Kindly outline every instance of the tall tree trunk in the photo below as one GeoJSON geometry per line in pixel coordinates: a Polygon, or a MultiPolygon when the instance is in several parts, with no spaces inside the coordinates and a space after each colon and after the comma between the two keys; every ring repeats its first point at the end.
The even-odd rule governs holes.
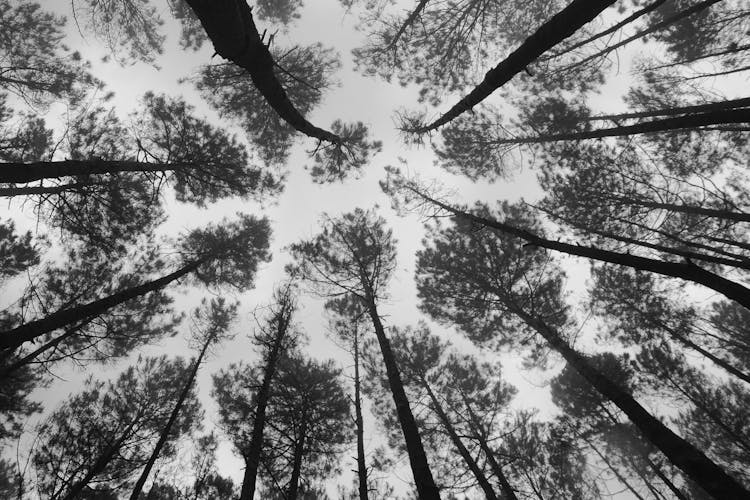
{"type": "Polygon", "coordinates": [[[422,385],[428,393],[434,409],[454,446],[458,449],[459,453],[464,460],[468,468],[473,474],[488,500],[497,500],[497,496],[484,473],[479,467],[464,444],[462,442],[448,416],[443,409],[429,384],[423,376],[420,380],[422,385]]]}
{"type": "Polygon", "coordinates": [[[387,46],[385,50],[395,49],[400,38],[406,31],[418,18],[430,0],[419,0],[416,7],[411,12],[400,26],[387,46]]]}
{"type": "Polygon", "coordinates": [[[533,62],[545,52],[570,36],[580,28],[595,18],[604,10],[615,2],[615,0],[574,0],[569,5],[546,22],[505,59],[494,68],[487,72],[481,83],[447,112],[430,124],[406,129],[407,132],[423,134],[436,129],[454,119],[463,113],[470,110],[507,82],[533,62]]]}
{"type": "Polygon", "coordinates": [[[673,432],[659,420],[649,413],[628,393],[598,370],[591,366],[586,358],[572,348],[568,344],[557,332],[542,321],[513,304],[511,311],[536,331],[585,379],[601,394],[622,410],[647,439],[653,443],[671,462],[717,500],[750,500],[750,492],[696,448],[673,432]]]}
{"type": "Polygon", "coordinates": [[[354,369],[355,399],[354,397],[357,443],[357,458],[358,488],[360,500],[368,500],[368,487],[367,472],[364,448],[364,433],[363,420],[361,406],[361,397],[359,363],[359,340],[358,329],[355,324],[353,344],[354,350],[354,369]]]}
{"type": "Polygon", "coordinates": [[[129,438],[134,427],[140,420],[141,413],[138,413],[125,429],[120,436],[97,460],[82,479],[75,484],[63,498],[62,500],[72,500],[76,499],[92,479],[102,472],[115,455],[120,449],[125,441],[129,438]]]}
{"type": "Polygon", "coordinates": [[[585,121],[607,120],[612,121],[616,121],[639,118],[643,118],[659,116],[670,116],[700,112],[742,108],[750,106],[750,97],[735,99],[704,104],[676,107],[626,113],[602,115],[594,115],[584,118],[585,121]]]}
{"type": "MultiPolygon", "coordinates": [[[[466,395],[462,392],[463,401],[469,416],[471,428],[491,468],[501,486],[502,491],[504,496],[504,500],[518,500],[514,490],[511,486],[508,480],[496,458],[494,452],[490,447],[486,439],[482,426],[469,401],[466,395]]],[[[541,498],[541,493],[536,494],[541,498]]]]}
{"type": "Polygon", "coordinates": [[[378,341],[386,370],[388,381],[405,441],[412,471],[419,496],[421,500],[439,500],[440,496],[429,466],[421,439],[408,399],[405,392],[396,361],[377,310],[370,288],[366,286],[367,296],[365,305],[371,318],[378,341]]]}
{"type": "Polygon", "coordinates": [[[684,494],[666,475],[660,468],[660,467],[656,464],[647,456],[645,458],[651,468],[654,472],[661,480],[672,492],[678,500],[690,500],[684,494]]]}
{"type": "Polygon", "coordinates": [[[0,188],[0,197],[26,196],[44,194],[44,195],[57,194],[65,192],[73,191],[100,183],[94,182],[75,182],[60,185],[42,186],[32,186],[16,187],[0,188]]]}
{"type": "Polygon", "coordinates": [[[731,109],[692,114],[682,116],[656,119],[635,124],[580,132],[557,133],[535,136],[493,140],[494,145],[512,144],[534,144],[565,141],[573,141],[611,137],[619,137],[668,131],[693,130],[710,125],[744,123],[750,123],[750,109],[731,109]]]}
{"type": "Polygon", "coordinates": [[[286,500],[296,500],[298,495],[299,482],[300,478],[302,461],[304,454],[304,447],[307,428],[306,414],[303,412],[299,435],[294,449],[293,466],[288,492],[286,500]]]}
{"type": "MultiPolygon", "coordinates": [[[[194,163],[185,162],[171,163],[149,163],[132,160],[112,161],[96,159],[87,160],[42,161],[29,163],[17,162],[10,162],[0,163],[0,183],[27,183],[47,179],[52,179],[71,176],[100,175],[124,172],[163,172],[188,169],[197,167],[194,163]]],[[[68,186],[87,185],[89,183],[76,183],[68,186]]]]}
{"type": "MultiPolygon", "coordinates": [[[[690,205],[658,202],[627,197],[615,196],[611,196],[615,200],[634,205],[650,208],[670,210],[669,211],[696,215],[700,215],[734,221],[741,222],[750,222],[750,213],[737,212],[726,210],[713,209],[690,205]]],[[[748,114],[748,121],[750,121],[750,110],[745,110],[748,114]]]]}
{"type": "Polygon", "coordinates": [[[181,409],[192,387],[199,369],[209,345],[214,340],[214,335],[210,335],[207,339],[202,348],[198,357],[194,363],[187,381],[179,396],[177,401],[148,461],[134,487],[130,500],[138,500],[139,497],[151,471],[162,449],[168,438],[172,428],[178,417],[181,409]]]}
{"type": "Polygon", "coordinates": [[[283,341],[288,331],[290,316],[284,314],[286,310],[283,306],[279,314],[275,339],[267,360],[261,385],[257,395],[257,402],[250,444],[248,450],[244,455],[245,467],[240,495],[240,500],[253,500],[258,470],[262,448],[267,406],[270,398],[270,390],[272,381],[275,374],[277,362],[282,353],[283,341]]]}
{"type": "Polygon", "coordinates": [[[89,303],[71,308],[58,311],[38,320],[29,322],[10,330],[0,333],[0,349],[14,349],[19,347],[25,342],[34,340],[38,337],[74,322],[81,321],[103,313],[109,309],[135,298],[163,288],[170,283],[194,271],[209,259],[202,259],[193,262],[166,276],[116,293],[89,303]]]}
{"type": "Polygon", "coordinates": [[[607,466],[613,473],[619,482],[623,484],[638,500],[645,500],[643,497],[627,480],[608,459],[606,455],[599,451],[598,447],[590,442],[585,438],[583,438],[584,440],[589,446],[599,457],[607,466]]]}
{"type": "Polygon", "coordinates": [[[510,225],[499,221],[477,216],[471,213],[462,211],[427,196],[415,188],[408,186],[406,188],[432,204],[444,209],[459,218],[515,236],[527,241],[530,246],[535,246],[573,255],[647,271],[671,277],[679,278],[703,285],[750,309],[750,289],[740,284],[724,278],[697,266],[691,262],[681,263],[668,262],[605,250],[560,242],[543,238],[527,230],[510,225]]]}
{"type": "Polygon", "coordinates": [[[308,121],[293,104],[274,73],[275,63],[254,22],[251,9],[245,0],[186,0],[201,23],[207,35],[211,39],[216,53],[247,71],[255,86],[278,115],[295,129],[308,136],[324,141],[339,144],[343,142],[342,138],[331,132],[317,127],[308,121]]]}

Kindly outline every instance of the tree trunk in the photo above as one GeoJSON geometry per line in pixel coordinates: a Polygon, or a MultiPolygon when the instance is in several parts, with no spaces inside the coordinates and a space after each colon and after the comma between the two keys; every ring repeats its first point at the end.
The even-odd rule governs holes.
{"type": "Polygon", "coordinates": [[[597,447],[584,438],[584,440],[589,446],[600,458],[607,466],[613,473],[619,482],[623,484],[638,500],[645,500],[641,494],[635,489],[617,469],[597,447]]]}
{"type": "Polygon", "coordinates": [[[449,437],[470,470],[473,474],[488,500],[497,500],[497,496],[485,475],[462,442],[448,416],[443,409],[426,379],[421,378],[420,381],[427,392],[432,402],[434,411],[438,416],[449,437]]]}
{"type": "MultiPolygon", "coordinates": [[[[504,500],[518,500],[514,490],[511,486],[500,465],[497,461],[494,451],[490,448],[487,442],[479,420],[474,412],[466,395],[462,393],[463,400],[469,415],[472,430],[475,435],[486,458],[492,470],[501,486],[502,491],[504,495],[504,500]]],[[[541,497],[541,494],[536,494],[541,497]]]]}
{"type": "Polygon", "coordinates": [[[400,38],[405,32],[417,19],[426,6],[429,0],[419,0],[416,7],[414,8],[401,25],[387,46],[385,50],[395,49],[400,38]]]}
{"type": "MultiPolygon", "coordinates": [[[[88,160],[42,161],[29,163],[15,162],[0,163],[0,183],[27,183],[47,179],[52,179],[71,176],[100,175],[124,172],[165,172],[193,168],[197,165],[190,163],[149,163],[132,160],[112,161],[94,159],[88,160]]],[[[24,189],[52,189],[66,186],[55,186],[48,188],[21,188],[24,189]]],[[[85,185],[89,183],[76,183],[68,186],[85,185]]]]}
{"type": "Polygon", "coordinates": [[[654,472],[661,480],[672,492],[678,500],[690,500],[682,492],[664,473],[657,464],[655,464],[647,455],[645,458],[654,472]]]}
{"type": "Polygon", "coordinates": [[[185,0],[199,19],[207,35],[211,39],[216,53],[247,71],[255,86],[278,115],[295,129],[308,136],[324,141],[339,144],[343,142],[341,138],[329,131],[316,127],[306,119],[294,105],[274,73],[275,63],[254,22],[251,9],[245,0],[185,0]]]}
{"type": "Polygon", "coordinates": [[[168,275],[153,281],[121,291],[104,298],[82,305],[58,311],[38,320],[32,321],[5,332],[0,333],[0,349],[14,349],[20,347],[24,342],[31,341],[45,334],[74,322],[81,321],[103,313],[109,309],[135,298],[163,288],[170,283],[194,271],[208,259],[203,259],[191,263],[168,275]]]}
{"type": "Polygon", "coordinates": [[[283,341],[289,326],[289,317],[284,316],[283,308],[279,318],[276,337],[264,370],[263,380],[257,395],[257,400],[255,416],[249,449],[244,455],[245,467],[240,495],[240,500],[253,500],[263,441],[263,435],[265,424],[266,411],[270,396],[271,383],[275,373],[276,365],[281,354],[283,341]]]}
{"type": "Polygon", "coordinates": [[[42,186],[34,186],[16,187],[0,188],[0,197],[28,196],[44,194],[43,195],[57,194],[65,192],[73,191],[93,185],[100,184],[95,182],[74,182],[60,185],[42,186]]]}
{"type": "MultiPolygon", "coordinates": [[[[750,214],[742,212],[737,212],[726,210],[712,209],[689,205],[658,202],[647,200],[642,200],[625,197],[613,196],[613,199],[626,203],[650,208],[663,209],[675,212],[705,216],[740,222],[750,222],[750,214]]],[[[750,122],[750,110],[744,110],[747,114],[750,122]]]]}
{"type": "Polygon", "coordinates": [[[611,137],[618,137],[669,131],[691,130],[710,125],[736,123],[750,123],[750,109],[732,109],[708,112],[668,118],[657,119],[636,124],[588,131],[551,134],[529,137],[524,137],[494,140],[493,144],[499,145],[508,144],[534,144],[565,141],[573,141],[611,137]]]}
{"type": "Polygon", "coordinates": [[[601,394],[611,401],[627,415],[630,420],[642,433],[650,441],[677,467],[706,491],[718,500],[750,500],[750,493],[738,482],[692,445],[674,433],[660,421],[644,409],[633,397],[603,374],[591,366],[586,358],[569,346],[559,334],[542,321],[514,305],[511,311],[546,339],[550,346],[563,356],[566,361],[601,394]]]}
{"type": "Polygon", "coordinates": [[[603,115],[595,115],[585,118],[585,121],[607,120],[613,121],[660,116],[670,116],[693,113],[741,108],[750,107],[750,97],[703,104],[644,111],[626,113],[603,115]]]}
{"type": "Polygon", "coordinates": [[[535,246],[573,255],[624,266],[686,280],[703,285],[750,309],[750,289],[740,284],[724,278],[697,266],[691,262],[681,263],[668,262],[595,248],[576,245],[545,239],[529,231],[501,222],[477,216],[468,212],[464,212],[425,195],[415,188],[406,187],[411,191],[427,201],[451,213],[459,218],[518,237],[528,242],[530,246],[535,246]]]}
{"type": "Polygon", "coordinates": [[[366,306],[371,317],[382,355],[390,388],[405,441],[410,463],[418,493],[421,500],[440,500],[439,491],[434,481],[426,456],[417,425],[414,419],[411,409],[390,344],[379,316],[370,289],[366,287],[368,291],[366,306]]]}
{"type": "Polygon", "coordinates": [[[367,472],[364,448],[364,435],[363,420],[361,406],[360,381],[359,364],[359,340],[357,327],[355,325],[353,345],[354,351],[354,358],[355,410],[356,428],[357,442],[358,488],[360,500],[368,500],[368,489],[367,472]]]}
{"type": "Polygon", "coordinates": [[[128,425],[119,438],[106,450],[104,454],[100,456],[92,467],[81,480],[77,482],[63,498],[62,500],[75,500],[88,484],[97,474],[101,473],[114,456],[120,449],[123,444],[130,436],[134,426],[139,422],[141,415],[139,412],[132,421],[128,425]]]}
{"type": "Polygon", "coordinates": [[[306,435],[306,427],[307,425],[306,416],[303,412],[299,435],[294,449],[293,466],[288,492],[286,500],[296,500],[298,495],[299,480],[301,473],[301,468],[304,451],[304,443],[306,435]]]}
{"type": "Polygon", "coordinates": [[[193,385],[201,363],[210,344],[213,340],[214,335],[210,335],[204,344],[197,359],[196,360],[185,385],[156,444],[152,453],[133,489],[130,500],[138,500],[149,474],[170,434],[171,430],[179,415],[179,413],[193,385]]]}
{"type": "Polygon", "coordinates": [[[528,66],[545,52],[573,34],[577,30],[595,18],[604,10],[615,2],[615,0],[574,0],[569,5],[546,22],[505,59],[494,68],[487,72],[481,83],[447,112],[430,124],[405,130],[411,133],[424,134],[446,124],[463,113],[470,110],[528,66]]]}

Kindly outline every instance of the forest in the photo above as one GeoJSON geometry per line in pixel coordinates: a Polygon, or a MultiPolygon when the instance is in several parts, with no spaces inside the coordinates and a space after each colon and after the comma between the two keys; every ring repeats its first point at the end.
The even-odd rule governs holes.
{"type": "Polygon", "coordinates": [[[0,0],[0,500],[598,500],[750,500],[750,2],[742,0],[0,0]]]}

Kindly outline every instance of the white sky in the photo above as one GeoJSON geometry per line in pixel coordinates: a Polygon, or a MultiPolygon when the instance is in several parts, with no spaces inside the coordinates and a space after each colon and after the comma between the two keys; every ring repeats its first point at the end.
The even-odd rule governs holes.
{"type": "MultiPolygon", "coordinates": [[[[198,381],[198,389],[207,412],[206,431],[216,422],[215,405],[209,396],[211,374],[233,362],[256,359],[246,338],[252,327],[251,310],[270,301],[273,286],[283,278],[283,267],[290,259],[284,247],[316,233],[322,212],[335,215],[360,207],[369,208],[378,205],[398,240],[398,271],[388,287],[392,298],[380,306],[387,325],[415,324],[422,317],[417,310],[414,279],[415,253],[421,246],[423,231],[421,222],[415,216],[400,218],[391,210],[389,201],[379,188],[378,181],[384,177],[384,166],[397,163],[398,158],[406,159],[410,169],[424,178],[438,178],[455,189],[458,201],[535,199],[539,194],[533,171],[526,167],[508,182],[474,184],[464,178],[449,175],[434,166],[431,149],[427,146],[419,148],[405,145],[395,127],[395,110],[419,108],[416,89],[390,84],[376,78],[365,78],[354,72],[350,49],[359,45],[362,35],[354,31],[355,17],[346,15],[337,0],[310,0],[287,35],[279,33],[276,40],[285,45],[321,42],[338,50],[343,66],[337,77],[342,85],[329,91],[309,118],[314,124],[327,128],[333,120],[362,121],[371,127],[372,137],[383,142],[383,151],[367,166],[361,179],[323,186],[312,183],[303,165],[309,163],[304,151],[311,143],[300,137],[288,164],[289,176],[284,192],[276,204],[261,208],[255,204],[238,200],[225,200],[203,209],[167,200],[169,218],[163,231],[172,234],[229,216],[238,211],[267,215],[273,223],[273,260],[262,267],[257,277],[255,289],[237,297],[241,301],[240,320],[235,326],[236,338],[226,343],[202,367],[198,381]]],[[[83,39],[70,20],[70,1],[41,0],[43,7],[69,17],[67,44],[93,63],[92,73],[116,93],[114,103],[123,119],[138,106],[139,99],[147,91],[185,97],[197,110],[197,114],[211,117],[219,125],[218,116],[188,83],[178,85],[178,79],[192,75],[212,54],[210,44],[198,53],[181,51],[177,43],[177,26],[164,11],[168,36],[164,55],[156,60],[161,69],[143,64],[122,67],[112,60],[102,62],[109,50],[90,35],[83,39]]],[[[326,338],[320,301],[307,297],[297,317],[310,337],[309,354],[318,357],[335,357],[345,368],[351,365],[348,355],[326,338]]],[[[136,357],[135,352],[132,358],[107,367],[92,364],[83,371],[60,368],[57,373],[64,379],[35,395],[50,411],[71,393],[79,390],[85,374],[106,377],[116,374],[136,357]]],[[[506,378],[520,389],[515,405],[552,410],[544,383],[551,375],[535,372],[520,372],[515,359],[504,356],[506,378]]],[[[623,68],[609,85],[608,91],[592,103],[603,111],[623,110],[621,97],[630,82],[623,68]]],[[[243,464],[233,453],[230,445],[224,441],[219,451],[219,470],[240,484],[243,464]]],[[[571,301],[580,301],[588,266],[585,262],[563,259],[570,275],[571,301]]],[[[191,356],[183,335],[146,350],[149,354],[166,353],[191,356]]],[[[4,204],[0,214],[13,216],[20,229],[34,229],[36,220],[30,212],[22,212],[15,201],[9,211],[4,204]]],[[[194,292],[177,294],[176,309],[190,311],[203,294],[194,292]]],[[[365,414],[365,423],[370,435],[370,448],[379,442],[373,416],[365,414]]],[[[464,346],[469,344],[451,330],[432,325],[434,330],[464,346]]],[[[343,484],[351,485],[352,452],[345,455],[343,484]]],[[[63,108],[53,107],[49,115],[52,124],[63,108]]],[[[413,3],[408,0],[400,2],[406,11],[413,3]]],[[[488,68],[500,60],[499,56],[488,62],[488,68]]],[[[399,471],[399,476],[408,477],[408,472],[399,471]]],[[[233,128],[241,138],[243,131],[233,128]]],[[[187,321],[182,332],[187,333],[187,321]]]]}

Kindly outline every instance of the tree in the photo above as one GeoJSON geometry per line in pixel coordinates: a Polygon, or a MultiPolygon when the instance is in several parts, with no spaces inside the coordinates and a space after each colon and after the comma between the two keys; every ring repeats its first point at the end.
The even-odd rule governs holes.
{"type": "Polygon", "coordinates": [[[209,287],[230,287],[240,290],[251,288],[259,262],[268,261],[269,229],[267,220],[241,214],[236,222],[225,222],[221,225],[211,225],[202,229],[196,229],[182,237],[178,243],[179,252],[181,261],[177,270],[157,279],[121,289],[110,295],[87,303],[63,308],[42,318],[27,322],[0,334],[0,347],[6,349],[19,347],[26,342],[73,323],[97,316],[116,306],[149,293],[160,290],[172,282],[184,277],[190,277],[193,282],[209,287]]]}
{"type": "Polygon", "coordinates": [[[220,342],[236,317],[237,303],[227,305],[223,298],[217,298],[208,303],[203,299],[202,308],[194,310],[193,317],[195,327],[194,336],[202,345],[199,355],[193,362],[187,378],[167,422],[162,431],[151,455],[133,489],[131,496],[132,500],[138,499],[149,476],[150,472],[169,438],[170,433],[189,395],[201,364],[209,348],[220,342]]]}
{"type": "Polygon", "coordinates": [[[376,216],[374,212],[358,209],[337,219],[325,218],[321,233],[312,239],[293,245],[291,251],[297,261],[297,270],[302,278],[310,283],[322,295],[335,296],[347,293],[355,296],[368,311],[380,348],[396,410],[408,452],[412,471],[420,496],[426,499],[439,498],[412,411],[401,380],[401,375],[378,311],[377,304],[385,294],[384,288],[395,267],[395,242],[383,219],[376,216]]]}
{"type": "MultiPolygon", "coordinates": [[[[518,240],[500,239],[496,233],[473,231],[471,224],[459,219],[450,228],[432,228],[428,246],[418,254],[417,279],[422,308],[436,319],[456,323],[465,333],[478,340],[496,337],[497,333],[521,328],[517,334],[500,336],[502,344],[539,344],[536,334],[577,370],[596,390],[622,410],[639,430],[676,466],[708,492],[718,497],[742,498],[748,494],[742,486],[692,444],[677,435],[639,404],[627,390],[598,370],[570,345],[563,332],[569,319],[561,294],[562,274],[541,252],[529,252],[518,240]]],[[[506,206],[501,209],[501,216],[518,225],[535,229],[538,223],[517,209],[506,206]]]]}
{"type": "MultiPolygon", "coordinates": [[[[89,379],[86,389],[62,404],[39,428],[37,445],[34,450],[33,463],[38,479],[37,487],[46,497],[71,499],[84,492],[111,491],[128,487],[134,473],[147,461],[152,444],[159,436],[170,415],[170,406],[163,403],[178,400],[181,382],[187,374],[189,366],[181,359],[155,358],[140,358],[138,362],[124,371],[115,381],[106,383],[89,379]]],[[[180,436],[188,434],[198,427],[202,411],[195,393],[191,392],[184,401],[179,417],[174,422],[164,455],[168,456],[174,453],[174,443],[180,436]]]]}

